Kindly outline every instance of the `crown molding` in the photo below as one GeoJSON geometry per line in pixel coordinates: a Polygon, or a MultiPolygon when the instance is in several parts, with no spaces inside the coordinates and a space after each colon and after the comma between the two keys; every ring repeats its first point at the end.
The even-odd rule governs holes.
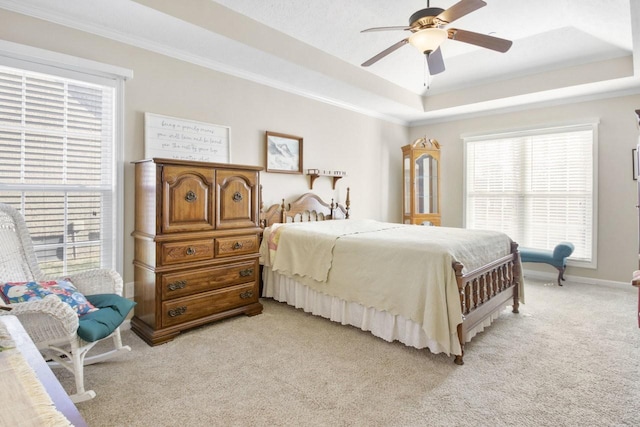
{"type": "Polygon", "coordinates": [[[94,25],[77,21],[63,14],[56,13],[43,8],[10,0],[0,0],[0,8],[57,24],[80,31],[89,33],[125,44],[160,54],[175,59],[193,64],[226,74],[327,104],[371,117],[407,127],[410,122],[388,114],[382,113],[353,104],[290,85],[285,82],[274,79],[217,61],[193,54],[140,37],[102,26],[94,25]]]}

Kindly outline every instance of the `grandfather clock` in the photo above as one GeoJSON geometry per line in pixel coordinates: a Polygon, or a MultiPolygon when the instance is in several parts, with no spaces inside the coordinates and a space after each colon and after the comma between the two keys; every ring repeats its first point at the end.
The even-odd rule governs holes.
{"type": "Polygon", "coordinates": [[[425,138],[418,139],[411,144],[402,147],[403,157],[403,224],[435,225],[441,225],[440,202],[440,145],[435,139],[429,139],[425,138]]]}

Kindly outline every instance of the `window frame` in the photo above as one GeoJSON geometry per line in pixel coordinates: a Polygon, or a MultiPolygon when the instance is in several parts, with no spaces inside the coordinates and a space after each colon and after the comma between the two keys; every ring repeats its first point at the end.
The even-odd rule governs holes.
{"type": "Polygon", "coordinates": [[[113,137],[114,142],[112,163],[113,189],[113,201],[112,212],[115,241],[112,247],[113,268],[122,275],[123,269],[124,227],[124,191],[123,187],[124,165],[124,85],[127,80],[133,78],[133,72],[127,69],[77,57],[2,40],[0,40],[0,65],[23,70],[112,87],[114,91],[113,120],[114,120],[113,137]]]}
{"type": "Polygon", "coordinates": [[[590,252],[591,260],[579,260],[568,258],[568,265],[584,268],[597,269],[598,225],[598,133],[599,119],[589,119],[587,120],[572,121],[497,131],[492,131],[477,133],[467,133],[461,135],[463,147],[463,227],[467,227],[468,192],[467,184],[468,172],[468,143],[485,140],[512,138],[516,138],[535,135],[541,135],[572,130],[590,130],[592,135],[592,214],[592,235],[590,252]]]}

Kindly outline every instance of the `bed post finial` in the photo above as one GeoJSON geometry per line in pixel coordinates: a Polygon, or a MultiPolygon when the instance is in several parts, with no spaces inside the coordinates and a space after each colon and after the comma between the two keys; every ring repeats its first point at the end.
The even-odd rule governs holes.
{"type": "Polygon", "coordinates": [[[281,206],[281,215],[280,222],[282,223],[286,223],[286,211],[285,200],[283,197],[281,206]]]}
{"type": "Polygon", "coordinates": [[[348,219],[349,219],[350,201],[350,187],[347,187],[347,194],[345,202],[345,207],[346,211],[345,218],[348,219]]]}

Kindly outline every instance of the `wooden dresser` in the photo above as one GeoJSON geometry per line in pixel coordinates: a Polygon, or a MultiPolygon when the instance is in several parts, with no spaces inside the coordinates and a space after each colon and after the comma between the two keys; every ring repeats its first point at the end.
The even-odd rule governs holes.
{"type": "Polygon", "coordinates": [[[183,330],[239,314],[255,315],[261,313],[262,307],[259,301],[259,273],[258,254],[261,229],[259,225],[259,174],[261,167],[186,161],[153,158],[135,163],[135,229],[132,234],[135,240],[134,271],[136,308],[131,323],[131,329],[150,345],[157,345],[171,340],[183,330]]]}

